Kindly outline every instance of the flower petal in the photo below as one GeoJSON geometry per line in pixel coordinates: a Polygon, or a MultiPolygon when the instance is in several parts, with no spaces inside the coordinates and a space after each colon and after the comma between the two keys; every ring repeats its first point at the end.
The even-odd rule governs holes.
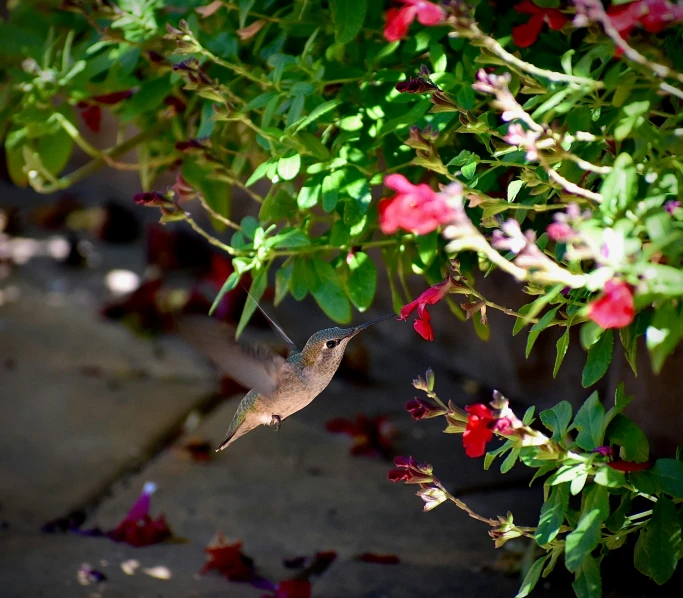
{"type": "Polygon", "coordinates": [[[443,20],[444,14],[440,7],[430,2],[422,1],[416,5],[417,11],[417,18],[420,23],[424,25],[429,26],[438,24],[443,20]]]}
{"type": "Polygon", "coordinates": [[[541,31],[544,20],[544,15],[540,14],[534,14],[526,24],[520,25],[513,28],[512,31],[513,40],[516,45],[521,48],[525,48],[530,46],[535,43],[541,31]]]}
{"type": "Polygon", "coordinates": [[[387,41],[392,42],[401,40],[407,35],[408,30],[416,15],[416,8],[412,6],[406,6],[399,9],[393,8],[389,9],[386,14],[386,25],[384,31],[384,36],[387,41]]]}

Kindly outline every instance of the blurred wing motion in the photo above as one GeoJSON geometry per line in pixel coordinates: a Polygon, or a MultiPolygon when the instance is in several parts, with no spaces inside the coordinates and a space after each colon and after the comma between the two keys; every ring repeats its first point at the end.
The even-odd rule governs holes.
{"type": "Polygon", "coordinates": [[[209,317],[199,316],[187,316],[180,319],[177,326],[179,334],[202,355],[210,360],[226,375],[232,378],[246,388],[251,389],[264,396],[269,396],[277,387],[280,374],[285,362],[284,358],[261,347],[253,347],[239,343],[234,340],[234,329],[209,317]]]}
{"type": "Polygon", "coordinates": [[[251,301],[253,301],[262,314],[270,324],[273,329],[278,333],[287,345],[288,353],[289,356],[300,351],[296,344],[292,341],[282,328],[270,317],[256,300],[252,296],[246,288],[247,287],[242,286],[251,301]]]}

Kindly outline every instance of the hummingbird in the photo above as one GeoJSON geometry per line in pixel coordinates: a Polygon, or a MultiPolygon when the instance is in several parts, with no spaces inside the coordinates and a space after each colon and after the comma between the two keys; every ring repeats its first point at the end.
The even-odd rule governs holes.
{"type": "Polygon", "coordinates": [[[285,358],[261,346],[250,346],[234,340],[231,327],[204,316],[186,316],[178,322],[179,333],[223,373],[250,389],[239,404],[223,441],[217,448],[216,452],[223,450],[238,439],[260,425],[266,425],[277,431],[285,419],[310,404],[328,385],[338,369],[349,341],[360,332],[375,324],[395,316],[390,314],[352,328],[329,328],[313,333],[301,351],[278,324],[256,303],[258,308],[287,345],[289,357],[285,358]]]}

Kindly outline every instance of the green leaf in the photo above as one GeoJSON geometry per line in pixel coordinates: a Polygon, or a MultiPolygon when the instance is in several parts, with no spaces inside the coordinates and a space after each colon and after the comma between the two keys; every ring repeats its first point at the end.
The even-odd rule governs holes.
{"type": "Polygon", "coordinates": [[[563,465],[552,475],[546,480],[546,485],[555,485],[572,481],[578,477],[585,475],[586,467],[584,463],[581,463],[577,465],[563,465]]]}
{"type": "Polygon", "coordinates": [[[624,383],[620,382],[615,391],[615,404],[607,413],[605,419],[605,426],[608,426],[615,416],[623,411],[632,401],[634,397],[625,395],[624,387],[624,383]]]}
{"type": "Polygon", "coordinates": [[[325,114],[333,110],[342,103],[342,99],[337,98],[324,102],[316,107],[300,122],[296,126],[293,132],[296,133],[318,119],[325,114]]]}
{"type": "Polygon", "coordinates": [[[674,503],[668,497],[660,496],[654,506],[651,518],[646,527],[641,530],[634,551],[634,565],[642,573],[653,579],[660,586],[670,579],[676,569],[681,543],[681,529],[674,503]]]}
{"type": "Polygon", "coordinates": [[[292,274],[289,286],[291,294],[297,301],[301,301],[308,293],[310,286],[310,282],[315,276],[311,269],[310,263],[308,259],[303,257],[297,257],[293,263],[292,274]]]}
{"type": "Polygon", "coordinates": [[[605,178],[600,190],[603,197],[600,209],[603,214],[607,214],[613,217],[630,207],[637,194],[638,178],[635,165],[629,153],[621,153],[616,158],[611,171],[605,178]]]}
{"type": "Polygon", "coordinates": [[[604,407],[599,400],[597,391],[591,394],[581,407],[577,413],[574,422],[574,426],[579,432],[576,437],[576,442],[578,446],[585,450],[590,451],[601,445],[604,433],[605,411],[604,407]]]}
{"type": "Polygon", "coordinates": [[[367,10],[367,0],[330,0],[330,5],[334,27],[336,43],[345,44],[353,40],[361,30],[364,22],[367,10]]]}
{"type": "Polygon", "coordinates": [[[620,340],[624,350],[624,355],[635,375],[637,375],[637,353],[638,337],[644,334],[651,320],[652,314],[648,311],[644,311],[639,313],[630,325],[619,329],[620,340]]]}
{"type": "Polygon", "coordinates": [[[609,515],[609,496],[606,488],[598,485],[593,485],[585,492],[580,519],[574,531],[566,536],[565,553],[565,567],[572,572],[576,572],[582,565],[591,552],[598,546],[601,535],[601,524],[609,515]]]}
{"type": "Polygon", "coordinates": [[[286,266],[282,267],[276,272],[274,304],[275,306],[279,305],[286,296],[289,291],[290,282],[292,277],[293,267],[293,263],[290,263],[286,266]]]}
{"type": "Polygon", "coordinates": [[[298,229],[291,229],[289,230],[284,230],[272,237],[266,239],[263,244],[265,248],[272,248],[287,249],[303,247],[310,245],[311,242],[306,233],[298,229]]]}
{"type": "Polygon", "coordinates": [[[240,275],[234,270],[228,277],[222,286],[219,292],[216,296],[210,308],[209,313],[210,317],[214,312],[218,306],[225,295],[236,287],[240,279],[240,275]]]}
{"type": "Polygon", "coordinates": [[[552,433],[551,439],[558,442],[566,435],[572,416],[572,409],[571,404],[567,401],[562,401],[550,409],[540,412],[540,417],[541,421],[552,433]]]}
{"type": "Polygon", "coordinates": [[[526,357],[528,358],[535,342],[539,334],[548,327],[553,320],[559,308],[559,306],[547,311],[542,318],[538,322],[534,324],[530,330],[526,348],[526,357]]]}
{"type": "Polygon", "coordinates": [[[334,210],[337,204],[339,194],[339,190],[344,180],[344,172],[341,170],[337,170],[325,176],[322,182],[322,206],[326,213],[330,213],[334,210]]]}
{"type": "Polygon", "coordinates": [[[624,486],[626,482],[625,474],[608,466],[602,466],[595,474],[594,479],[595,483],[605,487],[618,488],[624,486]]]}
{"type": "Polygon", "coordinates": [[[255,182],[266,176],[269,169],[277,162],[272,158],[265,162],[261,163],[253,172],[246,182],[245,186],[249,187],[255,182]]]}
{"type": "Polygon", "coordinates": [[[321,186],[322,179],[319,175],[315,175],[306,181],[305,185],[301,187],[300,191],[297,197],[297,204],[301,210],[313,208],[318,203],[321,193],[322,184],[321,186]]]}
{"type": "Polygon", "coordinates": [[[349,298],[355,307],[361,312],[365,311],[371,304],[374,298],[377,284],[377,272],[376,267],[372,259],[365,252],[355,252],[347,258],[350,274],[346,286],[349,298]]]}
{"type": "Polygon", "coordinates": [[[617,124],[614,130],[614,136],[617,141],[621,141],[626,138],[630,134],[632,130],[636,129],[642,125],[646,120],[643,115],[647,114],[651,103],[647,100],[633,102],[627,105],[623,106],[622,111],[625,116],[617,124]]]}
{"type": "Polygon", "coordinates": [[[626,521],[626,517],[630,511],[632,503],[632,497],[629,493],[622,495],[620,503],[616,510],[612,513],[605,523],[606,526],[609,531],[614,534],[620,530],[626,521]]]}
{"type": "MultiPolygon", "coordinates": [[[[514,324],[512,334],[514,336],[520,332],[524,327],[528,323],[524,317],[517,317],[514,324]]],[[[524,316],[532,309],[533,303],[529,303],[522,306],[518,309],[518,313],[524,316]]]]}
{"type": "Polygon", "coordinates": [[[477,166],[478,160],[467,163],[461,169],[461,173],[465,178],[470,179],[475,175],[477,166]]]}
{"type": "Polygon", "coordinates": [[[587,361],[582,373],[582,384],[584,388],[591,386],[600,380],[606,373],[612,360],[614,349],[614,338],[613,331],[610,329],[605,331],[602,335],[590,348],[588,352],[587,361]]]}
{"type": "Polygon", "coordinates": [[[683,329],[683,323],[680,316],[678,307],[674,306],[672,302],[667,302],[655,311],[651,324],[647,327],[646,334],[646,343],[647,347],[655,374],[660,372],[666,359],[674,350],[678,345],[683,329]]]}
{"type": "Polygon", "coordinates": [[[294,179],[300,171],[301,163],[301,156],[293,150],[290,150],[287,154],[279,159],[277,165],[277,171],[280,178],[287,181],[294,179]]]}
{"type": "Polygon", "coordinates": [[[253,6],[256,0],[239,0],[238,4],[239,10],[238,15],[240,29],[245,27],[247,17],[249,12],[253,6]]]}
{"type": "Polygon", "coordinates": [[[550,555],[545,555],[536,560],[529,569],[515,598],[523,598],[529,595],[533,590],[539,580],[541,573],[546,562],[550,557],[550,555]]]}
{"type": "Polygon", "coordinates": [[[257,303],[263,295],[267,285],[268,266],[264,266],[258,269],[253,279],[252,284],[249,290],[250,297],[247,298],[236,330],[236,339],[240,336],[257,307],[257,303]]]}
{"type": "Polygon", "coordinates": [[[624,460],[640,463],[647,461],[649,457],[649,446],[648,439],[639,427],[629,419],[621,414],[617,414],[607,428],[606,437],[609,442],[616,444],[621,447],[621,454],[624,460]]]}
{"type": "Polygon", "coordinates": [[[507,192],[507,202],[513,202],[520,190],[524,184],[524,181],[520,180],[514,180],[508,185],[507,192]]]}
{"type": "Polygon", "coordinates": [[[556,357],[554,366],[553,371],[553,378],[556,378],[569,346],[570,338],[570,325],[567,325],[565,332],[561,336],[558,340],[556,344],[556,357]]]}
{"type": "Polygon", "coordinates": [[[575,581],[571,584],[577,598],[600,598],[602,595],[602,588],[600,571],[598,562],[591,556],[587,556],[580,567],[576,572],[576,576],[575,581]]]}
{"type": "Polygon", "coordinates": [[[418,255],[423,265],[427,267],[431,265],[438,254],[438,232],[434,232],[419,236],[415,239],[418,255]]]}
{"type": "Polygon", "coordinates": [[[508,455],[501,464],[500,469],[501,473],[504,474],[510,471],[514,466],[519,458],[520,450],[519,448],[513,448],[508,455]]]}
{"type": "Polygon", "coordinates": [[[326,315],[336,322],[341,323],[348,323],[351,319],[351,306],[349,300],[337,275],[334,269],[329,263],[324,261],[319,258],[314,258],[310,261],[317,278],[316,283],[310,290],[317,303],[326,315]]]}
{"type": "Polygon", "coordinates": [[[654,483],[659,490],[678,498],[683,498],[683,463],[674,459],[658,459],[652,469],[640,473],[648,474],[648,476],[654,483]]]}
{"type": "Polygon", "coordinates": [[[563,483],[557,485],[551,486],[549,497],[544,503],[541,510],[539,522],[535,536],[536,542],[541,546],[548,544],[556,537],[564,520],[567,511],[569,498],[569,483],[563,483]]]}

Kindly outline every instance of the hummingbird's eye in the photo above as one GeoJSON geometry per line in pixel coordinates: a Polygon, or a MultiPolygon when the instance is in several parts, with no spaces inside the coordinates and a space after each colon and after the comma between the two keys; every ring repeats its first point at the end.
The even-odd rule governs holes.
{"type": "Polygon", "coordinates": [[[335,340],[331,340],[326,343],[327,348],[334,348],[338,343],[339,342],[335,340]]]}

